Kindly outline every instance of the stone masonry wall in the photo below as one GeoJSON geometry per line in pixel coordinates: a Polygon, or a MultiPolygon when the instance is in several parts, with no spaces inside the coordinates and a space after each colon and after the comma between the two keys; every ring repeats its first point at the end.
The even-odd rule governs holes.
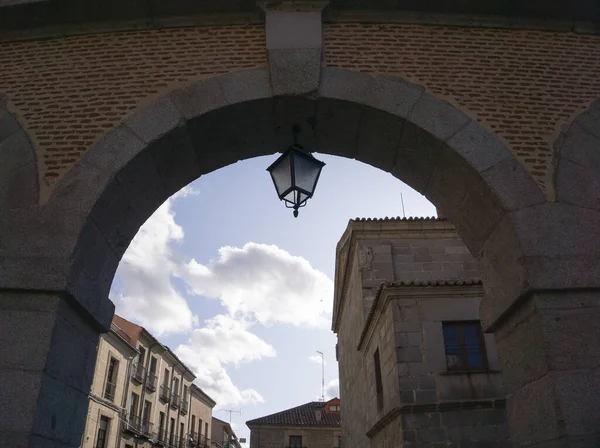
{"type": "Polygon", "coordinates": [[[553,145],[561,126],[568,123],[594,100],[600,97],[600,35],[579,35],[575,33],[392,24],[373,24],[348,23],[344,24],[327,24],[324,29],[325,65],[372,73],[395,75],[425,86],[434,94],[449,100],[502,138],[552,198],[553,192],[553,145]]]}
{"type": "Polygon", "coordinates": [[[0,94],[5,93],[37,146],[42,196],[102,135],[139,106],[174,89],[203,78],[242,69],[257,67],[266,63],[264,25],[247,26],[219,26],[123,32],[0,44],[0,94]]]}
{"type": "Polygon", "coordinates": [[[361,269],[362,286],[365,317],[368,313],[374,297],[381,283],[387,281],[422,282],[434,280],[450,280],[479,278],[480,274],[477,263],[464,244],[453,229],[447,229],[442,234],[426,230],[422,232],[416,231],[407,231],[404,238],[397,237],[369,238],[359,242],[359,246],[363,253],[372,253],[372,258],[361,269]]]}
{"type": "Polygon", "coordinates": [[[349,280],[348,291],[344,306],[343,318],[337,335],[338,339],[338,363],[340,387],[342,433],[342,439],[345,447],[367,447],[369,442],[365,434],[368,429],[365,419],[365,401],[370,383],[365,374],[365,366],[362,353],[356,350],[359,341],[360,333],[365,321],[363,310],[361,284],[356,258],[348,262],[352,264],[352,272],[349,280]]]}
{"type": "Polygon", "coordinates": [[[303,447],[314,448],[333,448],[338,447],[338,438],[341,434],[340,428],[298,427],[284,427],[271,426],[251,429],[250,444],[250,448],[283,448],[289,446],[289,435],[302,436],[302,443],[303,447]]]}

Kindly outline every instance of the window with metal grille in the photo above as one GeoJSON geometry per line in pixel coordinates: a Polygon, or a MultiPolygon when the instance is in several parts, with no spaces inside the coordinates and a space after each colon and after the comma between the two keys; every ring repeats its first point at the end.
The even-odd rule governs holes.
{"type": "Polygon", "coordinates": [[[480,322],[447,322],[443,323],[443,330],[446,358],[448,370],[453,371],[462,371],[485,370],[488,368],[484,339],[480,324],[480,322]]]}

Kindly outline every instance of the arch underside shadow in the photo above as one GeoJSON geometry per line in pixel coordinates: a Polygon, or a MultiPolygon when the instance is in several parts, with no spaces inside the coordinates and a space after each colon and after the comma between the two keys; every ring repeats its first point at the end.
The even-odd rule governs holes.
{"type": "Polygon", "coordinates": [[[0,94],[0,210],[10,210],[36,204],[38,200],[39,190],[37,165],[34,147],[27,133],[15,115],[10,111],[7,98],[0,94]]]}
{"type": "Polygon", "coordinates": [[[211,78],[173,92],[127,118],[85,154],[83,158],[60,182],[42,212],[49,222],[55,221],[61,237],[37,241],[36,254],[52,251],[54,276],[65,275],[65,288],[94,315],[99,298],[106,298],[119,260],[141,225],[169,196],[200,176],[241,160],[281,151],[293,142],[293,126],[299,127],[298,143],[317,152],[352,158],[387,171],[423,194],[451,220],[474,255],[481,255],[487,240],[509,212],[546,202],[542,192],[526,170],[497,138],[452,105],[432,96],[421,87],[396,78],[371,76],[339,69],[324,68],[319,93],[312,96],[271,96],[268,70],[261,68],[211,78]]]}

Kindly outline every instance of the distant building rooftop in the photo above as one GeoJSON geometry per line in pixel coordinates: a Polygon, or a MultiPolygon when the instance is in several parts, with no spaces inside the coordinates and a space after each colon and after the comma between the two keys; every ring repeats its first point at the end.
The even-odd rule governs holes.
{"type": "Polygon", "coordinates": [[[269,415],[245,422],[249,426],[269,425],[276,426],[315,426],[340,427],[340,412],[327,412],[325,408],[327,403],[313,401],[299,406],[269,415]],[[320,420],[317,416],[320,410],[320,420]]]}

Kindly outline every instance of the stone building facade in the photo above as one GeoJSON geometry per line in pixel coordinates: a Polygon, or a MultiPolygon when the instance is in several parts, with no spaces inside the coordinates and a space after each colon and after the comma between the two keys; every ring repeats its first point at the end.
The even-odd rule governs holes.
{"type": "Polygon", "coordinates": [[[110,331],[101,337],[98,344],[98,350],[94,376],[89,397],[89,404],[84,432],[82,437],[81,448],[123,448],[121,440],[126,420],[126,408],[128,397],[128,386],[130,381],[131,367],[139,353],[130,338],[113,322],[110,331]]]}
{"type": "Polygon", "coordinates": [[[480,323],[479,308],[484,293],[476,263],[448,220],[432,219],[359,220],[351,221],[337,248],[334,318],[333,327],[338,337],[337,354],[340,373],[340,393],[345,404],[342,416],[343,441],[346,448],[371,447],[508,447],[508,431],[500,366],[493,335],[483,333],[480,323]]]}
{"type": "Polygon", "coordinates": [[[250,448],[342,448],[342,434],[340,424],[340,413],[341,407],[339,398],[334,398],[326,402],[311,402],[273,414],[245,422],[251,431],[250,438],[250,448]]]}
{"type": "Polygon", "coordinates": [[[115,315],[111,327],[111,332],[101,337],[98,347],[98,353],[85,429],[81,444],[81,448],[147,448],[158,446],[169,448],[199,448],[210,447],[210,437],[212,410],[217,403],[191,382],[196,378],[170,349],[159,342],[144,328],[115,315]]]}

